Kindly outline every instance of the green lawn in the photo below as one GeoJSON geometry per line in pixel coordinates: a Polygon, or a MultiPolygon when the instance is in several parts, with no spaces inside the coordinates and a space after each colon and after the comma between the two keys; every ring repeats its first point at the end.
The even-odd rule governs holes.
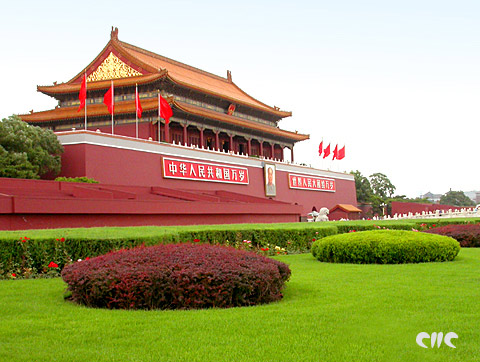
{"type": "Polygon", "coordinates": [[[293,273],[281,302],[263,306],[222,310],[174,311],[117,311],[89,309],[63,301],[64,284],[61,279],[15,280],[0,281],[0,361],[244,361],[480,361],[480,249],[462,249],[455,262],[401,265],[345,265],[320,263],[309,254],[286,256],[277,258],[290,264],[293,273]],[[423,349],[415,343],[416,334],[423,332],[456,332],[460,338],[452,340],[458,348],[452,349],[443,345],[438,349],[423,349]]]}
{"type": "Polygon", "coordinates": [[[28,230],[22,230],[10,231],[0,230],[0,239],[18,239],[25,236],[33,238],[41,238],[78,237],[90,239],[99,239],[128,237],[134,239],[167,234],[179,231],[226,230],[277,229],[300,229],[350,225],[353,229],[357,226],[380,225],[386,227],[394,226],[400,224],[412,224],[426,222],[431,223],[452,222],[480,222],[479,218],[461,218],[459,219],[446,219],[442,220],[438,219],[422,220],[373,220],[331,221],[327,223],[300,223],[248,224],[197,225],[173,226],[149,226],[127,227],[105,227],[83,228],[50,229],[28,230]]]}

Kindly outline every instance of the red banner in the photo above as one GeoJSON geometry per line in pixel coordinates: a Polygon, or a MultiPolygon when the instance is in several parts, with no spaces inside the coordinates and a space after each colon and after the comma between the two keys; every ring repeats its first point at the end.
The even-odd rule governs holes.
{"type": "Polygon", "coordinates": [[[163,157],[163,174],[164,178],[184,179],[187,180],[202,181],[228,183],[249,185],[248,168],[230,166],[215,164],[177,159],[163,157]]]}
{"type": "Polygon", "coordinates": [[[289,188],[294,189],[299,189],[319,191],[335,192],[336,190],[335,179],[330,179],[312,176],[301,175],[293,174],[288,174],[289,182],[289,188]]]}

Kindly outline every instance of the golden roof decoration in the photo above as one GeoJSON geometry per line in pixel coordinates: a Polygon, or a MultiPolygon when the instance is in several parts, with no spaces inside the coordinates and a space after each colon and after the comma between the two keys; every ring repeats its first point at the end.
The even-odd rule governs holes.
{"type": "Polygon", "coordinates": [[[143,75],[142,74],[125,63],[116,56],[111,52],[98,67],[95,71],[90,74],[87,78],[87,82],[106,80],[124,78],[143,75]]]}

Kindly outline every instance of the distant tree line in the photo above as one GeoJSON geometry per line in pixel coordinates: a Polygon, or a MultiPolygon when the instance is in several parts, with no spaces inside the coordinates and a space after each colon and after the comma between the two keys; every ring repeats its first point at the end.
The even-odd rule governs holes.
{"type": "Polygon", "coordinates": [[[457,206],[464,206],[466,207],[471,206],[475,206],[475,202],[465,195],[466,194],[462,191],[454,191],[450,190],[445,194],[441,196],[440,200],[440,204],[450,205],[457,206]]]}
{"type": "MultiPolygon", "coordinates": [[[[428,198],[409,198],[404,195],[394,195],[396,188],[385,174],[381,173],[375,173],[367,177],[363,176],[359,170],[349,172],[354,176],[356,189],[357,201],[360,204],[371,204],[373,213],[379,215],[389,214],[391,210],[391,205],[392,201],[421,203],[433,203],[428,198]]],[[[449,191],[440,198],[440,203],[443,204],[461,207],[474,206],[475,204],[472,200],[465,195],[463,191],[449,191]]]]}

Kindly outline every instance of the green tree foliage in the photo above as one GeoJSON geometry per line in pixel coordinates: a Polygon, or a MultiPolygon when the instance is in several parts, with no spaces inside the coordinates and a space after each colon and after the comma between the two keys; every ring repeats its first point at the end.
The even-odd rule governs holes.
{"type": "Polygon", "coordinates": [[[391,203],[391,199],[396,188],[391,182],[385,174],[379,173],[375,173],[369,176],[372,188],[373,194],[371,201],[374,213],[381,215],[385,215],[387,213],[387,209],[384,209],[391,203]]]}
{"type": "Polygon", "coordinates": [[[379,173],[375,173],[369,176],[370,181],[374,195],[385,201],[393,196],[393,194],[396,188],[391,182],[385,174],[379,173]]]}
{"type": "Polygon", "coordinates": [[[440,197],[440,204],[450,205],[462,207],[460,206],[475,206],[475,202],[465,195],[463,191],[450,191],[440,197]]]}
{"type": "Polygon", "coordinates": [[[356,170],[357,171],[351,171],[350,174],[354,175],[356,191],[357,198],[357,202],[360,203],[367,203],[371,202],[371,198],[373,194],[372,188],[371,187],[370,182],[367,177],[363,176],[360,171],[356,170]]]}
{"type": "Polygon", "coordinates": [[[379,173],[375,173],[369,176],[369,178],[362,175],[360,171],[351,171],[350,174],[354,175],[357,197],[357,201],[360,203],[368,203],[372,205],[372,210],[374,214],[383,215],[385,211],[385,207],[390,204],[393,193],[396,188],[391,182],[386,175],[379,173]]]}
{"type": "Polygon", "coordinates": [[[32,126],[22,121],[15,115],[3,119],[0,123],[0,177],[21,178],[37,179],[47,174],[57,175],[60,171],[61,167],[61,161],[60,156],[63,152],[63,148],[56,136],[52,131],[38,127],[32,126]]]}

